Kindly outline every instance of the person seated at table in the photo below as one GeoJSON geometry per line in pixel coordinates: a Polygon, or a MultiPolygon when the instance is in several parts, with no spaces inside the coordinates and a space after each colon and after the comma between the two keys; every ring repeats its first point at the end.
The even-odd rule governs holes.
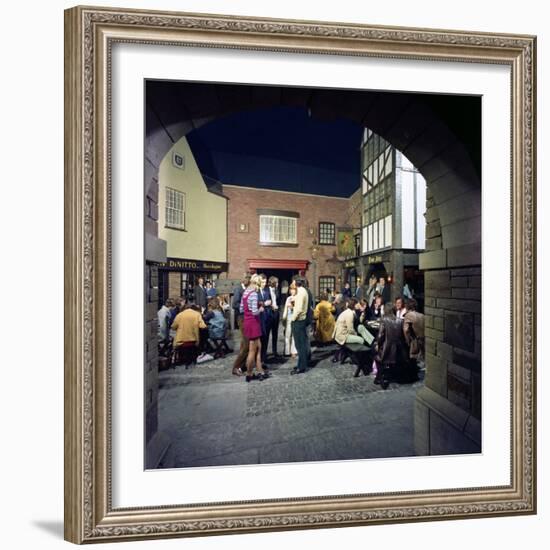
{"type": "Polygon", "coordinates": [[[208,301],[207,311],[203,317],[204,320],[208,327],[208,337],[214,342],[217,352],[222,353],[231,353],[232,351],[228,346],[226,340],[226,334],[228,322],[224,315],[218,298],[214,298],[208,301]]]}
{"type": "Polygon", "coordinates": [[[334,316],[336,320],[342,312],[346,310],[346,304],[344,296],[341,294],[336,294],[334,298],[333,304],[334,308],[334,316]]]}
{"type": "Polygon", "coordinates": [[[400,296],[396,298],[394,302],[394,306],[396,311],[396,318],[400,320],[403,320],[407,311],[405,300],[400,296]]]}
{"type": "Polygon", "coordinates": [[[175,301],[169,297],[161,308],[157,313],[158,319],[158,336],[159,342],[164,342],[168,341],[170,327],[169,322],[172,312],[175,308],[175,301]]]}
{"type": "Polygon", "coordinates": [[[182,346],[189,347],[194,347],[199,349],[200,335],[200,331],[207,328],[198,307],[190,302],[185,305],[183,310],[177,315],[172,324],[171,328],[176,331],[174,342],[174,349],[182,346]]]}
{"type": "MultiPolygon", "coordinates": [[[[341,313],[336,321],[333,335],[333,339],[341,346],[348,344],[361,344],[369,346],[373,339],[372,336],[363,325],[358,325],[357,333],[354,327],[355,309],[357,301],[353,298],[348,301],[348,306],[346,310],[341,313]]],[[[333,358],[333,362],[340,361],[340,349],[333,358]]]]}
{"type": "Polygon", "coordinates": [[[357,332],[357,328],[360,324],[364,325],[367,319],[368,309],[367,303],[365,299],[360,299],[357,303],[355,307],[355,313],[354,326],[357,332]]]}
{"type": "Polygon", "coordinates": [[[396,311],[392,308],[387,310],[381,320],[380,326],[376,342],[377,354],[375,358],[377,365],[377,373],[374,383],[379,384],[385,389],[389,386],[390,378],[408,362],[408,351],[403,332],[402,321],[398,320],[395,315],[396,311]]]}
{"type": "Polygon", "coordinates": [[[381,319],[384,315],[384,302],[381,294],[375,294],[374,300],[371,306],[368,310],[368,320],[377,320],[381,319]]]}
{"type": "Polygon", "coordinates": [[[313,317],[316,322],[314,337],[316,341],[323,344],[331,342],[333,333],[334,333],[335,321],[333,314],[332,314],[335,310],[334,306],[329,302],[327,293],[322,293],[319,302],[315,308],[313,317]]]}
{"type": "Polygon", "coordinates": [[[407,373],[407,377],[412,381],[418,380],[418,361],[424,360],[425,342],[425,320],[424,315],[416,310],[418,304],[414,298],[407,300],[407,312],[403,320],[403,331],[406,342],[408,346],[409,356],[409,364],[407,373]]]}

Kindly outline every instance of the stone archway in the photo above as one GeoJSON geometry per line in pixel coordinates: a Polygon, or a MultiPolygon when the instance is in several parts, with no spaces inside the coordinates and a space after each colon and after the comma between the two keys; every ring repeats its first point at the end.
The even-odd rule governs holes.
{"type": "MultiPolygon", "coordinates": [[[[146,235],[149,280],[155,282],[154,262],[162,257],[163,243],[158,240],[158,169],[161,161],[173,144],[193,130],[215,119],[238,111],[277,106],[300,106],[308,109],[313,117],[326,118],[345,117],[371,129],[405,154],[426,179],[428,191],[426,219],[427,250],[420,257],[420,267],[425,273],[427,368],[426,385],[418,394],[415,414],[416,450],[421,454],[433,454],[476,451],[480,449],[481,278],[481,188],[480,173],[480,110],[475,98],[461,97],[443,98],[433,95],[261,86],[160,82],[147,82],[145,155],[146,235]]],[[[153,369],[154,351],[148,352],[149,370],[153,369]]],[[[154,302],[155,293],[153,289],[148,298],[154,302]]],[[[151,417],[157,413],[150,403],[151,417]]],[[[151,342],[148,349],[154,350],[156,344],[151,342]]],[[[149,315],[148,322],[154,324],[155,319],[149,315]]]]}

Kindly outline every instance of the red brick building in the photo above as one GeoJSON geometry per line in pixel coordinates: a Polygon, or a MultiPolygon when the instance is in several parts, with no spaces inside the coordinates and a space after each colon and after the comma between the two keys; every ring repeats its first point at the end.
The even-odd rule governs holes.
{"type": "Polygon", "coordinates": [[[229,273],[230,280],[240,278],[245,271],[250,270],[278,276],[280,281],[291,279],[292,275],[300,273],[306,276],[314,294],[331,287],[339,290],[342,285],[340,264],[332,261],[337,253],[337,229],[345,227],[352,229],[350,217],[350,199],[317,195],[224,185],[223,193],[228,199],[228,226],[227,230],[229,273]]]}

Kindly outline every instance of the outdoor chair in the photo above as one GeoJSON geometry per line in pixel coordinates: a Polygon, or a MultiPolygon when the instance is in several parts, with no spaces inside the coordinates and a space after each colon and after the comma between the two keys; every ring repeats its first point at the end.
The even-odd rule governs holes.
{"type": "Polygon", "coordinates": [[[184,342],[174,348],[173,359],[173,365],[179,365],[183,364],[187,368],[192,365],[196,363],[197,358],[199,354],[199,349],[196,342],[192,341],[193,342],[184,342]]]}

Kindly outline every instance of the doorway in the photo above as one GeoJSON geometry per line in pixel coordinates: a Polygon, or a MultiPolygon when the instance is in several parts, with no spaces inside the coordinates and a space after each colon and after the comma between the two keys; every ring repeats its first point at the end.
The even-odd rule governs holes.
{"type": "Polygon", "coordinates": [[[283,305],[288,295],[288,288],[293,278],[299,274],[299,270],[289,269],[280,269],[266,268],[264,269],[260,267],[255,270],[259,274],[265,274],[268,279],[272,276],[276,276],[279,282],[278,289],[281,294],[281,301],[283,305]]]}

